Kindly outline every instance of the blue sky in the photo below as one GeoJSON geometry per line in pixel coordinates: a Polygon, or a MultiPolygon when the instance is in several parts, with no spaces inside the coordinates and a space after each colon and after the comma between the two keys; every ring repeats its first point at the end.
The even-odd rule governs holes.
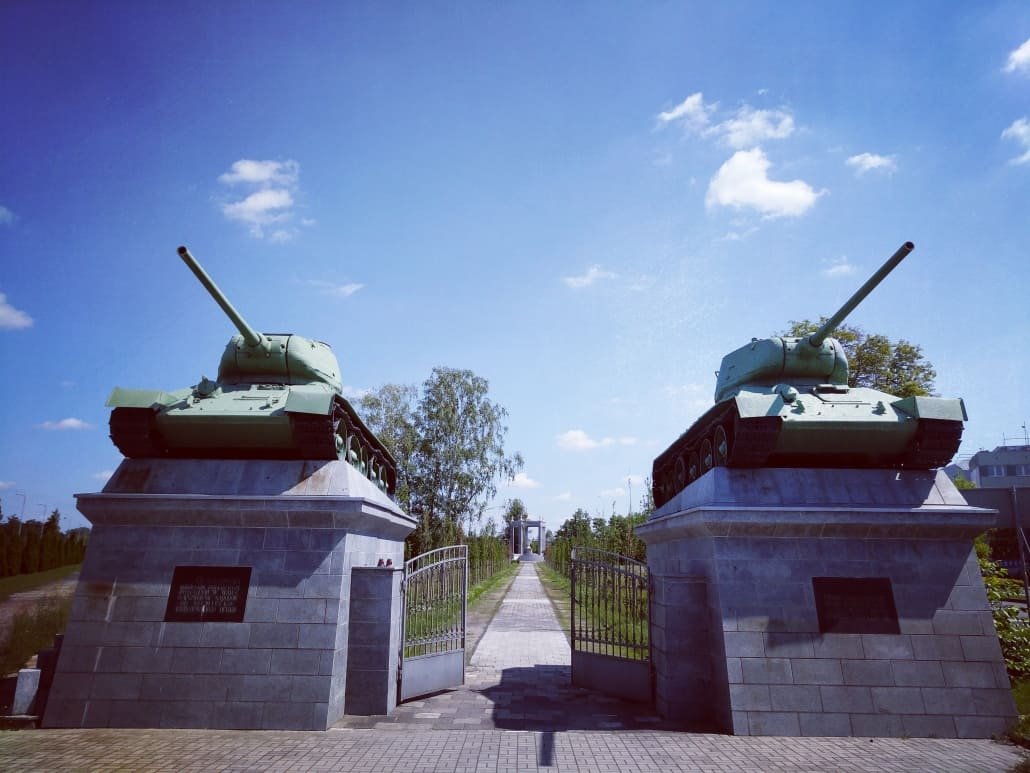
{"type": "Polygon", "coordinates": [[[524,475],[497,500],[518,496],[553,529],[577,508],[623,511],[640,497],[652,460],[710,404],[722,354],[799,318],[829,314],[907,238],[917,249],[848,321],[869,330],[918,342],[938,370],[937,392],[965,398],[970,417],[961,454],[1017,437],[1029,416],[1027,355],[1030,217],[1030,6],[1024,3],[496,3],[44,2],[0,6],[0,352],[5,388],[0,405],[0,497],[5,511],[32,517],[59,506],[66,525],[81,525],[72,494],[97,490],[121,458],[107,437],[105,400],[113,386],[178,389],[214,373],[232,327],[177,258],[174,248],[186,243],[254,327],[270,332],[296,332],[334,345],[350,395],[388,382],[421,383],[435,365],[470,369],[490,380],[492,396],[509,410],[509,447],[526,457],[524,475]]]}

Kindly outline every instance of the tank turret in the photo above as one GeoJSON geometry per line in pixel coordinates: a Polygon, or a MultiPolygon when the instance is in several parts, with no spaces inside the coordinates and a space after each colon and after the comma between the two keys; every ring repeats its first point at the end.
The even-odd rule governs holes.
{"type": "Polygon", "coordinates": [[[923,397],[899,398],[873,389],[848,386],[848,362],[842,346],[831,334],[869,293],[915,248],[907,241],[816,331],[809,336],[757,339],[725,356],[717,374],[714,405],[654,461],[652,476],[655,505],[660,506],[714,466],[747,467],[869,467],[929,469],[947,464],[958,449],[966,413],[962,399],[923,397]]]}
{"type": "Polygon", "coordinates": [[[174,392],[115,388],[106,404],[113,408],[110,421],[111,439],[126,457],[318,459],[346,459],[391,496],[396,486],[396,465],[388,450],[364,424],[351,405],[343,398],[339,364],[328,344],[293,334],[259,333],[245,321],[184,245],[177,253],[240,332],[226,344],[214,382],[205,376],[194,386],[174,392]]]}

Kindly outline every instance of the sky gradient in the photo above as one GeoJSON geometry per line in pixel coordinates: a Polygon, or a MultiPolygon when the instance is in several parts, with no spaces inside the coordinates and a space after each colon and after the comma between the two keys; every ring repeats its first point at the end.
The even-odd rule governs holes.
{"type": "Polygon", "coordinates": [[[435,365],[470,369],[489,380],[492,396],[509,410],[508,446],[527,460],[517,484],[500,489],[496,505],[516,495],[553,530],[577,508],[623,512],[639,501],[652,460],[710,404],[721,356],[796,319],[831,313],[906,239],[917,249],[849,319],[854,326],[919,343],[937,370],[937,393],[966,399],[969,418],[960,455],[1019,439],[1030,414],[1027,357],[1030,221],[1030,5],[1018,2],[948,5],[933,3],[484,3],[42,2],[0,5],[0,78],[6,117],[0,124],[0,353],[6,389],[0,404],[0,498],[5,512],[34,517],[59,506],[65,526],[82,525],[72,494],[98,490],[121,458],[107,436],[107,397],[114,386],[178,390],[214,373],[232,326],[180,262],[174,249],[186,243],[254,328],[321,339],[334,346],[350,397],[389,382],[421,384],[435,365]]]}

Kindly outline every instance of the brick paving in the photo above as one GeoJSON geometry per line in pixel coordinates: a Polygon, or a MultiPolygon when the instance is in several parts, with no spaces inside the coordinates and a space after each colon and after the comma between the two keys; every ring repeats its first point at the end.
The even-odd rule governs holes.
{"type": "Polygon", "coordinates": [[[641,706],[570,687],[570,649],[531,564],[523,566],[477,646],[467,669],[466,686],[404,704],[390,717],[347,718],[328,732],[153,730],[60,730],[0,732],[0,769],[7,771],[67,770],[240,771],[458,771],[611,771],[615,773],[642,771],[899,771],[1008,771],[1023,759],[1023,751],[1009,744],[980,740],[744,737],[678,732],[641,706]]]}

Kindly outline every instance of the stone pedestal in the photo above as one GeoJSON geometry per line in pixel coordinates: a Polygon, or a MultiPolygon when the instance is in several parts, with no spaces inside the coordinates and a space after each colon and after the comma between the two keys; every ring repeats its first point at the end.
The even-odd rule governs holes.
{"type": "Polygon", "coordinates": [[[995,512],[968,506],[943,473],[913,471],[784,469],[742,470],[715,468],[667,503],[636,533],[645,541],[654,582],[653,643],[658,708],[665,716],[742,735],[986,737],[1002,732],[1016,718],[1009,683],[972,544],[974,536],[995,525],[995,512]]]}
{"type": "Polygon", "coordinates": [[[402,615],[401,585],[404,569],[355,567],[352,571],[350,602],[350,629],[346,697],[346,713],[357,715],[389,715],[397,705],[397,688],[402,615]]]}
{"type": "Polygon", "coordinates": [[[125,460],[101,494],[78,495],[78,508],[94,524],[43,724],[47,727],[141,727],[326,729],[345,712],[348,644],[363,637],[350,626],[352,569],[375,566],[381,557],[403,566],[403,540],[415,525],[389,498],[346,462],[219,460],[125,460]],[[183,586],[210,566],[247,575],[244,599],[219,599],[220,588],[183,586]],[[214,603],[223,620],[191,619],[208,615],[214,603]],[[204,599],[203,616],[190,598],[204,599]],[[236,611],[242,619],[225,621],[236,611]]]}

